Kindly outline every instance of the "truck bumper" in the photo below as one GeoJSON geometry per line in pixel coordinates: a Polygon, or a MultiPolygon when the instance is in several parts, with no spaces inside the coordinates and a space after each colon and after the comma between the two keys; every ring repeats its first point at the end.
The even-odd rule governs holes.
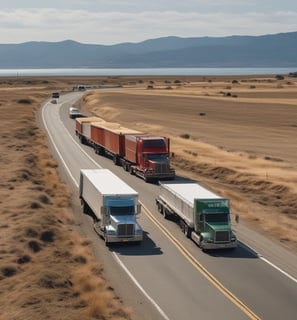
{"type": "Polygon", "coordinates": [[[215,243],[205,242],[201,243],[202,250],[203,249],[207,250],[216,249],[221,249],[236,248],[237,246],[237,241],[231,241],[233,242],[225,243],[215,243]]]}
{"type": "Polygon", "coordinates": [[[160,173],[150,172],[148,171],[139,175],[148,180],[171,180],[175,179],[175,172],[165,173],[160,173]]]}
{"type": "Polygon", "coordinates": [[[126,237],[114,236],[106,235],[106,242],[111,243],[129,242],[141,242],[143,240],[143,236],[142,235],[138,235],[130,237],[126,237]]]}

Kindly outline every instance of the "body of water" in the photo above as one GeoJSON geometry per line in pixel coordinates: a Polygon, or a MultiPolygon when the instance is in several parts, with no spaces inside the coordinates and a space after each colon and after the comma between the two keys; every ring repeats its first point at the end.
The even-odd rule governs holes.
{"type": "Polygon", "coordinates": [[[13,77],[36,76],[167,76],[192,76],[203,75],[207,76],[214,75],[266,75],[270,74],[275,75],[280,74],[284,75],[293,72],[297,72],[297,65],[296,67],[284,68],[97,68],[99,69],[91,68],[74,68],[38,69],[0,69],[0,77],[13,77]]]}

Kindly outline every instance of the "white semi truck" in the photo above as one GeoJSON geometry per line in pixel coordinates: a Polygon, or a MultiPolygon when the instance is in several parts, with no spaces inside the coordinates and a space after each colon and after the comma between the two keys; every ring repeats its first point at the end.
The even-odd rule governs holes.
{"type": "Polygon", "coordinates": [[[235,248],[237,245],[237,239],[231,228],[230,217],[230,207],[229,200],[221,197],[206,189],[195,182],[160,182],[160,191],[156,201],[159,212],[163,214],[164,218],[174,215],[178,218],[181,227],[186,236],[190,238],[200,246],[203,250],[225,248],[235,248]]]}
{"type": "Polygon", "coordinates": [[[82,203],[84,212],[88,213],[94,218],[94,227],[97,233],[104,239],[106,244],[117,242],[141,242],[143,238],[143,233],[142,229],[136,220],[136,216],[140,213],[141,207],[138,201],[138,193],[113,173],[107,169],[81,169],[80,175],[79,195],[82,203]]]}

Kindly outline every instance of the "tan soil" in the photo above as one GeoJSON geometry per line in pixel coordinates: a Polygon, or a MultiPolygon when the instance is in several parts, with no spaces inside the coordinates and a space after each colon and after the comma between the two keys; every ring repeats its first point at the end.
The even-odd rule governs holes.
{"type": "Polygon", "coordinates": [[[154,134],[165,135],[171,137],[172,162],[178,174],[193,178],[232,200],[233,211],[239,213],[242,219],[265,231],[270,236],[297,251],[297,210],[296,183],[297,82],[291,77],[279,82],[273,77],[148,77],[20,78],[0,78],[1,139],[0,152],[1,173],[0,190],[0,298],[1,308],[0,319],[56,319],[58,314],[67,319],[134,319],[133,312],[121,303],[104,278],[104,269],[95,262],[87,239],[83,239],[75,232],[70,206],[70,193],[57,174],[57,164],[49,154],[44,133],[37,127],[36,114],[41,102],[49,98],[52,91],[67,92],[80,83],[96,87],[104,85],[122,85],[116,92],[110,93],[99,91],[87,94],[81,102],[81,108],[112,122],[118,122],[129,128],[154,134]]]}

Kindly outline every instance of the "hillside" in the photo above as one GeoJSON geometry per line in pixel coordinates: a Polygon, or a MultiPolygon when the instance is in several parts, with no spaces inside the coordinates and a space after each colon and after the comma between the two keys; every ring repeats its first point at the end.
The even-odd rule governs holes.
{"type": "Polygon", "coordinates": [[[297,61],[297,32],[290,32],[271,35],[251,36],[207,37],[184,38],[176,37],[168,37],[148,40],[138,43],[124,43],[113,45],[87,44],[80,43],[70,40],[59,42],[29,42],[18,44],[0,44],[0,68],[135,68],[182,67],[297,67],[297,61]]]}

